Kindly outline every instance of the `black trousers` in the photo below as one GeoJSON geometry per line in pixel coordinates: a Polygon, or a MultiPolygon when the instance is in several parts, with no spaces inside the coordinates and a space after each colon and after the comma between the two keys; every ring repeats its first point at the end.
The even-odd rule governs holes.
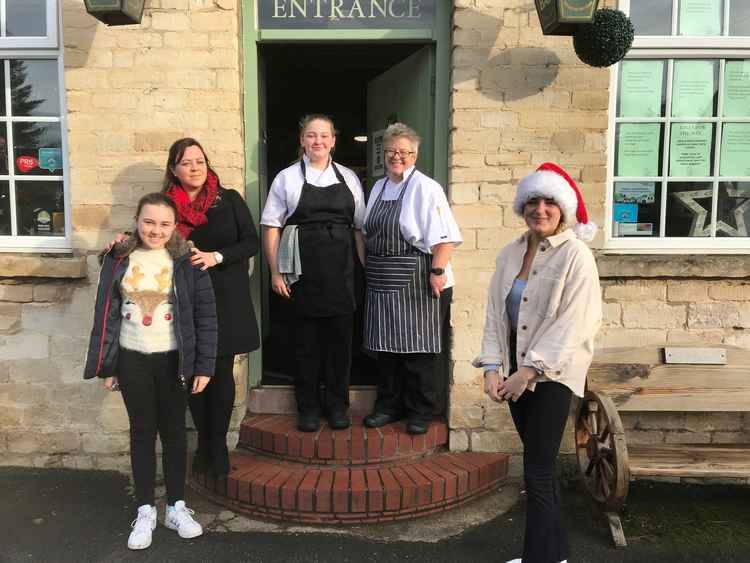
{"type": "Polygon", "coordinates": [[[169,505],[184,498],[186,467],[186,440],[185,413],[187,392],[177,383],[178,353],[174,351],[165,353],[147,354],[121,349],[118,360],[118,378],[130,423],[130,437],[131,463],[138,505],[155,504],[155,485],[156,463],[155,443],[158,431],[162,444],[162,462],[169,505]]]}
{"type": "MultiPolygon", "coordinates": [[[[438,364],[442,354],[434,353],[401,353],[377,352],[377,371],[378,375],[377,398],[373,411],[399,417],[405,416],[410,420],[425,422],[431,420],[438,403],[438,394],[442,391],[439,387],[438,364]]],[[[441,292],[439,313],[441,329],[444,329],[452,297],[452,287],[441,292]]]]}
{"type": "Polygon", "coordinates": [[[303,317],[295,319],[294,357],[295,369],[295,395],[299,414],[319,414],[324,410],[329,413],[344,412],[348,409],[349,401],[348,392],[349,388],[352,352],[353,314],[331,317],[303,317]],[[320,391],[321,380],[326,386],[321,402],[320,391]]]}
{"type": "Polygon", "coordinates": [[[202,393],[189,395],[188,402],[198,437],[198,446],[195,454],[202,466],[207,469],[211,467],[217,475],[225,475],[230,471],[229,456],[226,439],[235,398],[235,383],[233,375],[234,355],[224,355],[216,358],[215,371],[208,384],[202,393]]]}
{"type": "Polygon", "coordinates": [[[534,392],[526,390],[516,402],[509,402],[511,414],[524,447],[524,476],[527,498],[526,524],[522,559],[524,563],[558,563],[569,558],[569,545],[566,531],[562,523],[560,490],[556,475],[556,462],[571,403],[572,391],[564,385],[554,382],[541,382],[536,385],[534,392]]]}

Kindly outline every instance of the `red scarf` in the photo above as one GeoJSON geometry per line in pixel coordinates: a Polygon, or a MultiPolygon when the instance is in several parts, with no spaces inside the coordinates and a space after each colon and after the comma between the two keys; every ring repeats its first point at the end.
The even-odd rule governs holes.
{"type": "Polygon", "coordinates": [[[178,210],[178,215],[177,230],[186,240],[194,228],[198,227],[207,223],[206,212],[214,203],[216,199],[218,190],[218,179],[216,175],[209,170],[206,181],[195,199],[192,202],[188,194],[180,184],[172,184],[165,194],[174,201],[178,210]]]}

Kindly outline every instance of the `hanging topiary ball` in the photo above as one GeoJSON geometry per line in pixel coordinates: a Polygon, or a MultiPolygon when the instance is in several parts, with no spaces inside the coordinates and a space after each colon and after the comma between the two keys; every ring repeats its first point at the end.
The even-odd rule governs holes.
{"type": "Polygon", "coordinates": [[[635,31],[632,22],[622,11],[606,8],[595,11],[592,23],[581,25],[579,30],[574,34],[573,41],[575,51],[581,61],[591,66],[598,67],[607,67],[618,62],[623,59],[630,48],[634,39],[635,31]]]}

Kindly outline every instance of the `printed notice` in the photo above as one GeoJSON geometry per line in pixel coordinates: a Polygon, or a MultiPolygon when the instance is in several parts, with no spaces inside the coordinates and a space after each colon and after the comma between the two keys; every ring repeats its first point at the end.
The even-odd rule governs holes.
{"type": "Polygon", "coordinates": [[[740,176],[741,177],[750,177],[750,123],[728,123],[723,126],[721,157],[720,175],[726,177],[740,176]]]}
{"type": "Polygon", "coordinates": [[[735,61],[726,61],[724,83],[723,115],[729,117],[750,117],[750,60],[739,60],[735,61]]]}
{"type": "Polygon", "coordinates": [[[663,94],[663,77],[664,61],[658,60],[628,60],[621,64],[622,69],[620,83],[620,107],[619,116],[624,117],[658,117],[662,115],[661,109],[663,94]]]}
{"type": "Polygon", "coordinates": [[[705,61],[681,60],[674,63],[673,91],[672,102],[672,117],[713,117],[713,102],[715,90],[715,84],[714,61],[705,61]]]}
{"type": "Polygon", "coordinates": [[[704,177],[710,175],[710,160],[712,133],[713,125],[709,123],[673,123],[671,129],[670,152],[669,175],[677,177],[704,177]]]}
{"type": "Polygon", "coordinates": [[[616,182],[614,190],[614,199],[616,203],[654,204],[655,200],[655,182],[616,182]]]}
{"type": "Polygon", "coordinates": [[[624,123],[619,125],[618,133],[617,158],[617,168],[616,175],[621,177],[626,176],[658,176],[660,124],[644,123],[624,123]]]}
{"type": "Polygon", "coordinates": [[[679,23],[679,35],[684,36],[721,36],[722,14],[721,8],[722,0],[680,0],[679,23]]]}

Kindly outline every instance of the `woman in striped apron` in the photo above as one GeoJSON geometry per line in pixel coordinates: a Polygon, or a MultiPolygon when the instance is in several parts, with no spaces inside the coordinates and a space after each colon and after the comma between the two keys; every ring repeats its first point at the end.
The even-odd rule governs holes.
{"type": "Polygon", "coordinates": [[[399,419],[404,415],[407,419],[407,431],[413,434],[425,433],[435,408],[438,389],[435,381],[436,361],[441,351],[441,329],[451,300],[453,279],[449,261],[453,248],[461,242],[461,237],[441,185],[415,169],[420,139],[416,132],[404,124],[398,123],[389,126],[384,135],[385,159],[388,175],[375,184],[368,203],[364,227],[367,256],[366,261],[367,289],[365,313],[364,346],[377,354],[378,388],[374,411],[363,420],[367,427],[379,427],[399,419]]]}

